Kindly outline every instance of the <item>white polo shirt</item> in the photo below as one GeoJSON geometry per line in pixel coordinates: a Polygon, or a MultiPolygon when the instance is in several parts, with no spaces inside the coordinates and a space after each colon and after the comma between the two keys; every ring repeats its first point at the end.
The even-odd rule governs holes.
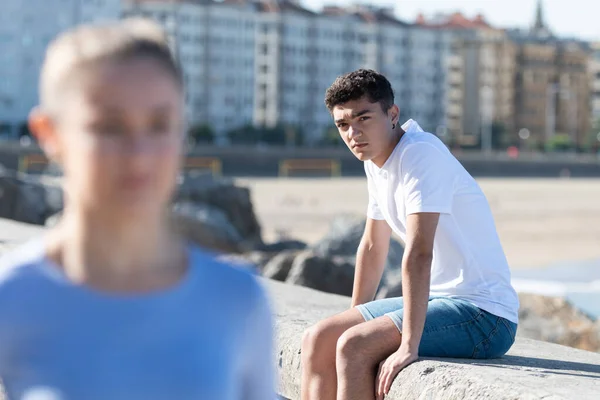
{"type": "Polygon", "coordinates": [[[490,207],[484,194],[474,179],[436,136],[423,131],[416,121],[408,120],[402,127],[406,132],[382,168],[369,161],[364,163],[368,183],[369,201],[367,216],[372,219],[385,220],[396,234],[406,241],[406,215],[422,212],[441,213],[434,241],[430,292],[430,296],[445,296],[463,299],[488,312],[517,323],[519,302],[516,292],[512,286],[509,267],[498,236],[490,207]]]}

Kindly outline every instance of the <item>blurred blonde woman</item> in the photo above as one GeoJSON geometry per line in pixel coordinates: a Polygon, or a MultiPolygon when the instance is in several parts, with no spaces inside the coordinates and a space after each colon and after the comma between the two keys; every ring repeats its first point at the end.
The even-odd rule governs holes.
{"type": "Polygon", "coordinates": [[[212,256],[176,237],[168,227],[167,210],[177,182],[184,138],[184,90],[180,70],[171,55],[163,32],[149,21],[131,20],[110,24],[79,27],[59,36],[49,47],[40,77],[40,104],[30,115],[30,126],[47,156],[61,166],[64,172],[65,208],[61,222],[41,240],[33,241],[0,259],[0,374],[8,399],[70,400],[75,399],[155,399],[258,400],[273,399],[271,313],[265,293],[250,274],[215,260],[212,256]]]}

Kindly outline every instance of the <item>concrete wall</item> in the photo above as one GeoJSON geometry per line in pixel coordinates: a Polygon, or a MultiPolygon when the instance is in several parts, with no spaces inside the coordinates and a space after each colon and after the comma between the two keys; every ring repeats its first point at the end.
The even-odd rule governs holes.
{"type": "MultiPolygon", "coordinates": [[[[492,360],[423,359],[413,364],[401,372],[396,379],[386,400],[470,400],[481,399],[496,400],[520,399],[535,400],[542,399],[597,400],[600,396],[600,354],[578,350],[572,348],[519,338],[508,354],[501,358],[492,360]]],[[[279,392],[284,398],[293,400],[300,399],[300,344],[303,331],[317,321],[347,309],[350,304],[350,298],[319,292],[311,289],[265,280],[265,284],[271,295],[275,310],[277,335],[276,359],[279,376],[279,392]]]]}

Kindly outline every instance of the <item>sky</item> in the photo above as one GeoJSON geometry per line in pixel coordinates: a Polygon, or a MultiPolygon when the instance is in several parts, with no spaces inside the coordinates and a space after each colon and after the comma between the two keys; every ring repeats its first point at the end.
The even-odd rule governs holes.
{"type": "MultiPolygon", "coordinates": [[[[399,18],[412,23],[421,11],[426,15],[432,15],[437,12],[449,12],[460,11],[468,17],[475,17],[479,12],[483,14],[488,22],[497,27],[520,27],[527,28],[531,26],[534,20],[537,0],[358,0],[301,0],[304,6],[315,11],[321,9],[323,5],[349,5],[357,2],[382,6],[390,6],[394,5],[396,14],[399,18]]],[[[575,37],[592,41],[600,41],[600,2],[596,0],[542,0],[547,24],[553,32],[559,36],[575,37]]]]}

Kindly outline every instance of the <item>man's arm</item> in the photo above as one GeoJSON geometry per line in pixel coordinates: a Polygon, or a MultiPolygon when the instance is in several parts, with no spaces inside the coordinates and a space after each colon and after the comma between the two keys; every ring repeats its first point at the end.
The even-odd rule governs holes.
{"type": "Polygon", "coordinates": [[[379,220],[367,218],[365,230],[357,251],[356,264],[351,307],[371,301],[374,298],[382,276],[389,248],[391,236],[391,229],[385,220],[379,220]]]}
{"type": "Polygon", "coordinates": [[[406,248],[404,253],[402,269],[402,285],[404,301],[401,344],[398,350],[386,359],[380,366],[376,381],[377,399],[382,400],[389,391],[393,381],[400,370],[417,360],[419,346],[424,327],[428,303],[434,238],[439,218],[439,213],[428,213],[422,212],[407,215],[407,225],[406,248]]]}
{"type": "Polygon", "coordinates": [[[423,331],[428,303],[434,240],[439,218],[439,213],[416,213],[407,216],[407,226],[406,247],[403,259],[402,272],[402,286],[404,301],[402,345],[408,351],[417,353],[423,331]]]}

